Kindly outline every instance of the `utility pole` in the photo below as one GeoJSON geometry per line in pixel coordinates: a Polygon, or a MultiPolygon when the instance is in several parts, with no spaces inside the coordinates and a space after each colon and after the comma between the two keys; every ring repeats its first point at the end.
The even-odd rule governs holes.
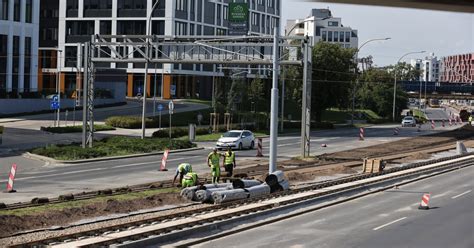
{"type": "Polygon", "coordinates": [[[285,131],[284,130],[284,110],[285,92],[285,81],[286,71],[282,69],[282,85],[281,102],[281,132],[285,131]]]}
{"type": "Polygon", "coordinates": [[[278,127],[278,85],[279,63],[279,30],[277,26],[274,29],[273,54],[273,77],[271,93],[271,114],[270,137],[270,146],[269,169],[269,173],[273,173],[276,169],[277,157],[277,149],[278,127]]]}
{"type": "Polygon", "coordinates": [[[309,43],[310,41],[308,37],[303,43],[303,86],[302,101],[301,136],[301,155],[303,158],[309,156],[310,152],[310,129],[311,119],[310,115],[311,107],[311,73],[310,75],[311,67],[310,61],[311,59],[311,54],[309,54],[309,43]]]}

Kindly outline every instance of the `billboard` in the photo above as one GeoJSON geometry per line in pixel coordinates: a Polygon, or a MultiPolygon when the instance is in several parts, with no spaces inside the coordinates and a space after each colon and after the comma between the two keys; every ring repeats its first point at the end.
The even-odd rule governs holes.
{"type": "Polygon", "coordinates": [[[228,13],[229,21],[229,35],[247,35],[249,30],[248,26],[249,12],[248,3],[229,3],[228,13]]]}

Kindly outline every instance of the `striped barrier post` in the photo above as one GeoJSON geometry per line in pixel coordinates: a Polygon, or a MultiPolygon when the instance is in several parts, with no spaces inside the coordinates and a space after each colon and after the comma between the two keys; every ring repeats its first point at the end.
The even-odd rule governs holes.
{"type": "Polygon", "coordinates": [[[393,135],[395,135],[395,136],[399,134],[399,129],[397,126],[394,130],[393,135]]]}
{"type": "Polygon", "coordinates": [[[262,138],[258,138],[257,141],[258,141],[257,144],[257,155],[255,156],[259,157],[263,157],[263,151],[262,138]]]}
{"type": "Polygon", "coordinates": [[[364,135],[365,133],[364,128],[361,127],[360,130],[359,136],[359,140],[362,141],[364,140],[364,135]]]}
{"type": "Polygon", "coordinates": [[[442,126],[444,129],[445,125],[445,120],[443,118],[442,122],[442,126]]]}
{"type": "Polygon", "coordinates": [[[452,126],[453,125],[452,120],[452,118],[449,118],[449,126],[452,126]]]}
{"type": "Polygon", "coordinates": [[[418,124],[417,132],[421,132],[421,124],[418,124]]]}
{"type": "Polygon", "coordinates": [[[7,184],[6,192],[8,193],[12,193],[17,191],[13,188],[15,176],[17,168],[17,166],[16,164],[12,164],[11,170],[9,176],[7,184]]]}
{"type": "Polygon", "coordinates": [[[424,193],[426,194],[423,194],[421,202],[418,208],[419,209],[428,210],[429,208],[430,194],[428,193],[424,193]]]}
{"type": "Polygon", "coordinates": [[[167,160],[169,153],[169,149],[168,149],[164,152],[161,162],[160,171],[167,171],[166,166],[167,160]]]}
{"type": "Polygon", "coordinates": [[[433,119],[431,122],[431,128],[434,129],[435,129],[435,123],[433,119]]]}
{"type": "Polygon", "coordinates": [[[458,125],[458,121],[457,117],[454,117],[454,125],[457,126],[458,125]]]}

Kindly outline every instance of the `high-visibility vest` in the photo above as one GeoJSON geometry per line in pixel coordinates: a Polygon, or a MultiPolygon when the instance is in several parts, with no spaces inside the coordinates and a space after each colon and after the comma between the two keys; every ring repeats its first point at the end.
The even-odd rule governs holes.
{"type": "Polygon", "coordinates": [[[211,152],[208,156],[208,160],[210,160],[211,164],[211,166],[219,166],[220,156],[220,154],[216,153],[215,155],[214,152],[211,152]]]}
{"type": "Polygon", "coordinates": [[[183,177],[182,184],[183,187],[193,186],[196,185],[197,179],[197,175],[198,174],[192,172],[188,173],[183,177]]]}
{"type": "Polygon", "coordinates": [[[233,152],[226,152],[225,155],[225,159],[224,163],[227,164],[233,164],[235,157],[235,153],[233,152]]]}
{"type": "Polygon", "coordinates": [[[179,164],[178,168],[178,172],[181,173],[187,173],[192,172],[192,166],[188,163],[182,163],[180,164],[179,164]]]}

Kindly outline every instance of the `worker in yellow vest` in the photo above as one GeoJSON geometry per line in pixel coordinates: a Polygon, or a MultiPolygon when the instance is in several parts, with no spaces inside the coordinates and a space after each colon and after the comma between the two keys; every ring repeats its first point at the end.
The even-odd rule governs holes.
{"type": "Polygon", "coordinates": [[[222,156],[221,154],[217,152],[217,148],[214,148],[212,152],[208,155],[207,162],[208,165],[211,169],[212,183],[217,184],[219,180],[220,176],[220,157],[222,156]]]}
{"type": "Polygon", "coordinates": [[[173,180],[172,185],[174,186],[176,179],[178,176],[179,175],[180,177],[179,182],[181,182],[183,181],[183,177],[187,174],[191,172],[192,172],[192,166],[188,163],[183,163],[179,164],[176,170],[176,173],[173,180]]]}
{"type": "Polygon", "coordinates": [[[182,184],[181,184],[183,188],[195,186],[197,185],[198,179],[197,173],[191,172],[189,172],[184,176],[182,180],[182,184]]]}
{"type": "Polygon", "coordinates": [[[224,167],[228,177],[232,177],[233,173],[233,170],[236,166],[235,156],[235,152],[232,151],[231,147],[228,147],[228,151],[224,153],[224,167]]]}

